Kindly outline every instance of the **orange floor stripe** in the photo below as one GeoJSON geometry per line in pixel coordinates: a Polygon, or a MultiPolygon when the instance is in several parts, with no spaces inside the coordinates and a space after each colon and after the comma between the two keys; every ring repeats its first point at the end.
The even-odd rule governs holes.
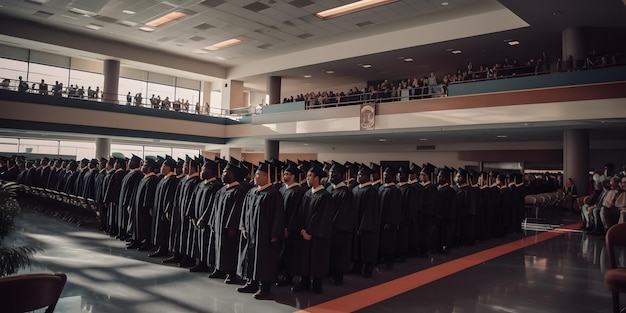
{"type": "Polygon", "coordinates": [[[335,313],[352,312],[375,304],[458,272],[495,258],[526,247],[561,235],[567,232],[568,229],[576,229],[580,227],[581,223],[566,226],[561,230],[557,229],[527,237],[513,242],[479,252],[448,262],[366,289],[338,298],[304,309],[294,312],[297,313],[335,313]]]}

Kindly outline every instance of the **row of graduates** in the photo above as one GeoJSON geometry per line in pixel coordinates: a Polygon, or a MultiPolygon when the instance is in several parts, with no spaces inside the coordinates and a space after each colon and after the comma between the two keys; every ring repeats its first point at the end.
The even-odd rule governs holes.
{"type": "Polygon", "coordinates": [[[237,283],[237,275],[249,279],[246,285],[237,290],[244,292],[254,292],[257,299],[266,297],[279,269],[284,274],[278,285],[291,285],[293,275],[301,276],[301,281],[292,288],[294,292],[311,289],[322,293],[321,280],[330,273],[335,284],[343,283],[343,274],[351,270],[370,278],[376,262],[384,262],[388,268],[410,256],[425,256],[429,252],[444,252],[454,245],[471,243],[518,230],[524,213],[521,175],[504,176],[496,173],[487,174],[442,168],[437,171],[433,165],[387,168],[382,172],[377,164],[336,163],[268,161],[257,168],[244,161],[207,160],[200,157],[176,161],[170,157],[142,160],[134,155],[130,160],[125,158],[101,159],[94,182],[94,197],[100,209],[101,228],[113,236],[130,241],[127,247],[142,250],[156,250],[151,257],[169,257],[162,262],[176,263],[193,271],[213,271],[209,277],[225,279],[226,283],[237,283]],[[253,184],[250,178],[253,173],[256,178],[253,184]],[[265,183],[263,175],[273,184],[265,183]]]}
{"type": "MultiPolygon", "coordinates": [[[[18,183],[34,187],[39,187],[91,199],[94,199],[95,188],[95,179],[99,172],[99,159],[83,159],[79,162],[69,159],[56,159],[52,162],[48,157],[32,161],[28,160],[21,156],[15,156],[12,158],[4,158],[7,166],[6,170],[0,170],[0,179],[8,181],[14,181],[18,183]]],[[[108,159],[104,159],[105,164],[108,159]]]]}

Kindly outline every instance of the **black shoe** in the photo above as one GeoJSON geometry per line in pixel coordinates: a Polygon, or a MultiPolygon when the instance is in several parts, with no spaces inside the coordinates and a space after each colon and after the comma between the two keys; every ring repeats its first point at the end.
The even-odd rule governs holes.
{"type": "Polygon", "coordinates": [[[159,249],[153,253],[148,255],[148,257],[164,257],[169,255],[167,251],[159,249]]]}
{"type": "Polygon", "coordinates": [[[132,249],[136,249],[140,247],[141,247],[141,245],[138,241],[134,242],[126,246],[126,248],[127,250],[132,249]]]}
{"type": "Polygon", "coordinates": [[[242,287],[237,288],[236,290],[241,293],[254,293],[260,291],[259,286],[259,284],[254,282],[248,282],[242,287]]]}
{"type": "Polygon", "coordinates": [[[236,275],[232,274],[227,274],[225,279],[224,282],[226,284],[237,284],[237,279],[236,275]]]}
{"type": "Polygon", "coordinates": [[[189,269],[190,272],[209,272],[210,268],[208,267],[204,261],[200,261],[197,265],[194,266],[189,269]]]}
{"type": "Polygon", "coordinates": [[[253,294],[253,297],[258,300],[264,300],[269,299],[270,295],[270,294],[269,290],[262,288],[258,290],[257,291],[257,292],[253,294]]]}
{"type": "Polygon", "coordinates": [[[220,271],[216,269],[213,273],[209,274],[208,277],[209,278],[225,279],[227,275],[226,274],[225,272],[221,271],[220,271]]]}
{"type": "Polygon", "coordinates": [[[163,263],[177,263],[181,262],[182,258],[180,255],[174,254],[176,255],[171,256],[171,257],[166,259],[161,262],[163,263]]]}
{"type": "Polygon", "coordinates": [[[293,293],[304,291],[310,290],[310,287],[308,283],[303,283],[301,282],[295,286],[291,288],[291,292],[295,292],[293,293]]]}

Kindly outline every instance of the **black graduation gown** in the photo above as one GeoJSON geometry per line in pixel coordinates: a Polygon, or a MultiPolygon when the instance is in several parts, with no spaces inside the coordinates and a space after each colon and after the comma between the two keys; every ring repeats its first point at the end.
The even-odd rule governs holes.
{"type": "Polygon", "coordinates": [[[84,167],[78,171],[78,176],[76,180],[72,194],[79,196],[82,196],[85,182],[84,179],[85,175],[90,171],[88,167],[84,167]]]}
{"type": "Polygon", "coordinates": [[[380,208],[378,192],[370,183],[363,185],[359,185],[352,190],[353,194],[353,204],[357,215],[356,219],[354,243],[353,246],[353,259],[357,262],[365,262],[372,263],[377,261],[378,255],[378,244],[380,221],[380,208]]]}
{"type": "Polygon", "coordinates": [[[179,179],[173,174],[165,176],[158,183],[156,188],[153,213],[152,218],[152,227],[151,231],[152,237],[152,244],[164,248],[168,247],[170,224],[166,217],[167,213],[171,212],[174,200],[174,197],[179,179]]]}
{"type": "Polygon", "coordinates": [[[144,175],[138,168],[127,173],[122,180],[117,208],[117,224],[119,227],[121,233],[127,234],[130,220],[134,219],[134,212],[130,213],[133,209],[133,205],[136,200],[136,194],[139,183],[144,176],[144,175]]]}
{"type": "Polygon", "coordinates": [[[47,183],[50,177],[51,173],[51,168],[48,164],[48,166],[42,167],[39,178],[38,185],[38,186],[43,188],[47,188],[47,183]]]}
{"type": "Polygon", "coordinates": [[[214,233],[215,253],[215,265],[216,269],[226,272],[234,273],[237,269],[239,241],[240,234],[239,227],[243,202],[246,195],[244,187],[239,184],[231,183],[222,187],[216,194],[216,202],[214,210],[209,223],[214,233]]]}
{"type": "Polygon", "coordinates": [[[239,230],[248,232],[248,239],[241,237],[238,276],[258,281],[275,281],[278,273],[281,242],[284,231],[284,206],[282,195],[274,185],[270,185],[261,191],[257,186],[250,189],[247,194],[244,202],[240,221],[239,230]],[[272,242],[273,237],[278,240],[272,242]]]}
{"type": "Polygon", "coordinates": [[[99,171],[95,168],[90,170],[85,174],[84,179],[83,187],[81,195],[86,199],[95,199],[95,182],[99,173],[99,171]]]}
{"type": "Polygon", "coordinates": [[[298,212],[300,206],[302,201],[302,198],[306,189],[301,187],[297,182],[289,186],[283,185],[279,190],[281,193],[283,198],[284,216],[285,218],[284,223],[288,233],[288,235],[283,242],[283,246],[281,250],[281,269],[291,273],[292,271],[291,265],[293,264],[294,254],[294,246],[298,241],[299,233],[300,229],[291,229],[287,227],[294,224],[290,224],[295,212],[298,212]]]}
{"type": "Polygon", "coordinates": [[[352,190],[346,184],[342,183],[334,186],[332,185],[327,188],[332,198],[333,222],[333,230],[331,243],[330,260],[330,272],[336,274],[350,272],[351,264],[352,243],[354,226],[356,217],[355,210],[353,203],[353,197],[352,190]]]}
{"type": "Polygon", "coordinates": [[[407,209],[408,237],[408,253],[410,257],[420,252],[420,245],[421,241],[420,236],[421,234],[419,224],[422,214],[422,201],[424,188],[418,181],[408,182],[412,189],[410,199],[410,203],[407,209]]]}
{"type": "MultiPolygon", "coordinates": [[[[61,168],[57,170],[55,182],[54,186],[54,190],[61,192],[64,192],[65,181],[66,181],[67,170],[63,168],[61,168]]],[[[23,171],[22,173],[25,178],[27,171],[23,171]]]]}
{"type": "Polygon", "coordinates": [[[107,205],[108,225],[113,232],[117,232],[120,225],[117,224],[118,219],[117,215],[121,189],[123,180],[127,173],[127,171],[122,169],[116,169],[112,174],[108,183],[108,187],[105,194],[105,201],[107,205]]]}
{"type": "Polygon", "coordinates": [[[189,255],[191,254],[191,247],[193,243],[193,228],[195,228],[192,224],[189,214],[189,208],[194,205],[195,198],[194,197],[194,192],[198,184],[203,180],[198,176],[192,176],[185,181],[185,185],[183,186],[183,190],[180,201],[179,224],[179,229],[180,238],[177,243],[179,253],[189,255]]]}
{"type": "Polygon", "coordinates": [[[394,256],[396,251],[397,231],[398,226],[401,220],[401,198],[400,191],[393,182],[388,184],[384,184],[379,187],[380,211],[380,241],[379,254],[385,255],[389,257],[394,256]],[[385,229],[385,225],[389,225],[387,229],[385,229]]]}
{"type": "Polygon", "coordinates": [[[498,238],[503,236],[504,232],[502,220],[502,213],[500,209],[500,189],[496,184],[487,188],[487,198],[486,198],[489,217],[488,221],[490,225],[491,232],[491,236],[498,238]]]}
{"type": "Polygon", "coordinates": [[[72,195],[76,194],[74,192],[75,185],[78,183],[77,180],[80,173],[77,171],[73,171],[75,172],[70,172],[65,174],[64,179],[64,183],[63,192],[67,193],[68,195],[72,194],[72,195]]]}
{"type": "Polygon", "coordinates": [[[504,233],[507,234],[512,233],[514,229],[514,225],[513,225],[515,217],[514,214],[514,210],[512,206],[511,195],[511,191],[508,186],[503,186],[499,189],[500,193],[499,209],[502,215],[501,221],[503,225],[504,233]]]}
{"type": "Polygon", "coordinates": [[[409,227],[412,215],[412,214],[409,212],[413,210],[413,206],[412,200],[413,194],[413,188],[408,182],[396,184],[400,192],[400,221],[398,225],[398,229],[396,245],[396,255],[401,258],[406,258],[408,254],[409,227]]]}
{"type": "MultiPolygon", "coordinates": [[[[201,219],[206,223],[206,220],[212,211],[215,204],[216,196],[217,192],[223,187],[222,181],[216,178],[211,181],[201,181],[196,187],[193,204],[189,208],[187,214],[189,218],[197,221],[201,219]]],[[[214,263],[214,245],[212,242],[212,233],[210,229],[206,227],[201,228],[194,226],[192,227],[193,235],[193,239],[188,251],[190,256],[201,260],[212,266],[214,263]]]]}
{"type": "Polygon", "coordinates": [[[294,256],[291,274],[317,278],[322,278],[328,275],[329,271],[330,243],[332,232],[332,224],[333,214],[331,201],[333,200],[327,190],[322,188],[314,192],[309,188],[303,196],[301,204],[291,220],[288,229],[299,230],[291,235],[295,235],[298,239],[294,251],[294,256]],[[305,240],[300,233],[300,230],[306,230],[308,234],[312,236],[311,240],[305,240]]]}
{"type": "Polygon", "coordinates": [[[476,190],[474,190],[470,185],[465,185],[457,188],[457,213],[458,211],[457,220],[457,237],[455,238],[459,243],[468,244],[472,244],[475,240],[475,226],[476,222],[477,200],[476,190]]]}
{"type": "Polygon", "coordinates": [[[424,184],[422,183],[423,190],[422,194],[421,211],[422,212],[420,222],[421,238],[421,245],[424,250],[433,249],[438,243],[439,226],[438,209],[436,204],[437,190],[437,186],[429,182],[430,183],[424,184]]]}
{"type": "Polygon", "coordinates": [[[144,176],[140,181],[137,187],[135,199],[134,200],[128,227],[128,231],[131,235],[132,239],[140,242],[146,240],[149,242],[151,226],[151,214],[153,210],[157,185],[160,180],[160,177],[153,173],[151,173],[144,176]]]}
{"type": "Polygon", "coordinates": [[[457,210],[456,199],[456,192],[449,184],[441,186],[438,186],[437,191],[436,204],[438,208],[440,227],[441,227],[440,232],[439,241],[436,246],[437,248],[445,246],[449,247],[454,245],[455,222],[457,210]]]}

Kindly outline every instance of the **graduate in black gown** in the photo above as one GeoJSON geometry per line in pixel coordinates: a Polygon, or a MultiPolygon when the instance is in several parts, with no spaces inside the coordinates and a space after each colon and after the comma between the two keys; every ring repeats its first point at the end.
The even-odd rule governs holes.
{"type": "Polygon", "coordinates": [[[168,211],[166,211],[166,218],[169,223],[169,228],[168,249],[172,254],[172,256],[162,261],[164,263],[180,263],[184,257],[178,250],[177,243],[180,239],[179,229],[180,227],[180,219],[179,219],[181,208],[181,201],[183,189],[189,174],[189,167],[184,164],[191,158],[187,155],[185,160],[178,158],[175,169],[176,176],[178,180],[175,191],[172,205],[168,207],[168,211]]]}
{"type": "Polygon", "coordinates": [[[105,159],[107,158],[101,158],[100,163],[101,169],[98,175],[95,185],[96,192],[95,193],[95,200],[98,208],[99,214],[99,230],[104,231],[108,230],[107,224],[108,220],[108,213],[107,204],[105,200],[105,195],[111,178],[114,171],[115,158],[105,159]]]}
{"type": "Polygon", "coordinates": [[[240,236],[239,227],[241,212],[246,191],[240,182],[247,172],[234,164],[230,163],[224,169],[222,173],[222,181],[225,185],[216,193],[216,201],[213,213],[209,220],[209,225],[214,233],[215,255],[215,271],[208,277],[224,279],[225,284],[232,284],[237,283],[237,278],[236,274],[238,257],[239,241],[240,236]]]}
{"type": "Polygon", "coordinates": [[[359,272],[363,277],[368,278],[372,277],[373,268],[378,257],[378,246],[380,219],[380,208],[378,194],[378,190],[371,185],[371,169],[363,164],[361,166],[357,176],[358,185],[352,189],[353,195],[353,203],[356,213],[355,228],[353,246],[353,250],[354,270],[359,272]]]}
{"type": "Polygon", "coordinates": [[[343,284],[343,274],[349,272],[351,267],[352,240],[356,214],[353,204],[353,196],[352,191],[345,182],[347,168],[334,161],[329,171],[330,186],[326,187],[332,198],[333,224],[331,245],[330,258],[330,273],[334,284],[339,285],[343,284]]]}
{"type": "Polygon", "coordinates": [[[222,173],[222,169],[228,165],[228,161],[218,158],[213,161],[216,167],[216,171],[215,190],[211,198],[207,200],[208,204],[201,211],[196,225],[204,231],[204,235],[200,238],[201,242],[200,245],[202,249],[201,254],[207,252],[200,257],[205,259],[210,271],[214,271],[215,265],[215,234],[211,229],[209,223],[214,211],[217,199],[217,192],[224,186],[221,177],[222,173]]]}
{"type": "Polygon", "coordinates": [[[203,216],[211,212],[214,205],[217,191],[222,188],[223,184],[217,177],[218,171],[218,163],[209,159],[205,159],[200,175],[202,180],[196,187],[193,197],[194,201],[190,203],[186,213],[194,226],[192,229],[192,241],[188,248],[188,254],[197,261],[195,266],[190,268],[190,272],[206,272],[210,271],[209,262],[211,231],[206,227],[206,221],[203,216]]]}
{"type": "Polygon", "coordinates": [[[292,292],[298,292],[311,289],[316,293],[322,293],[322,278],[327,276],[329,272],[330,243],[332,232],[332,222],[333,216],[331,196],[321,183],[321,178],[326,177],[326,173],[319,166],[312,166],[307,173],[307,183],[310,187],[303,196],[299,211],[295,212],[287,229],[298,229],[298,233],[289,233],[299,238],[294,252],[293,269],[293,274],[302,276],[300,282],[292,288],[292,292]]]}
{"type": "MultiPolygon", "coordinates": [[[[68,163],[67,169],[62,181],[63,187],[61,191],[69,195],[73,194],[75,186],[76,186],[78,177],[80,173],[77,169],[79,164],[75,161],[72,161],[68,163]]],[[[31,171],[33,167],[28,171],[27,178],[34,175],[35,174],[30,175],[35,171],[31,171]]],[[[26,183],[28,186],[28,181],[26,183]]]]}
{"type": "Polygon", "coordinates": [[[290,266],[293,264],[295,247],[297,241],[299,229],[291,229],[287,227],[295,212],[297,212],[301,204],[303,195],[306,189],[302,187],[298,180],[302,172],[296,163],[288,163],[283,172],[283,185],[280,189],[283,199],[285,223],[283,246],[281,250],[281,255],[280,270],[284,272],[282,279],[276,285],[281,286],[291,285],[293,280],[293,270],[290,266]]]}
{"type": "Polygon", "coordinates": [[[242,210],[239,228],[242,235],[240,243],[240,253],[238,261],[238,274],[242,277],[247,279],[246,285],[237,289],[237,291],[247,293],[254,293],[254,299],[266,299],[270,294],[271,285],[277,281],[281,243],[284,233],[284,212],[282,195],[276,188],[274,183],[277,179],[273,176],[281,174],[268,161],[259,165],[254,177],[254,187],[248,191],[242,210]]]}
{"type": "Polygon", "coordinates": [[[86,199],[95,199],[95,182],[99,173],[99,169],[98,167],[99,161],[96,159],[91,159],[88,166],[89,168],[88,172],[85,175],[83,179],[84,180],[82,189],[81,196],[86,199]]]}
{"type": "Polygon", "coordinates": [[[412,198],[413,196],[413,189],[409,182],[409,168],[403,166],[398,169],[397,178],[398,183],[396,185],[400,192],[400,220],[398,226],[398,231],[396,245],[396,261],[402,263],[406,262],[408,254],[409,226],[411,218],[410,213],[413,208],[412,198]]]}
{"type": "Polygon", "coordinates": [[[175,160],[168,156],[166,157],[160,171],[163,176],[157,185],[155,193],[154,207],[152,213],[151,233],[152,239],[151,243],[157,247],[156,251],[148,256],[151,257],[163,257],[168,256],[168,248],[170,223],[166,216],[172,209],[171,207],[174,201],[174,196],[178,183],[178,179],[174,170],[177,164],[175,160]]]}
{"type": "Polygon", "coordinates": [[[387,269],[393,268],[396,250],[398,225],[401,223],[401,194],[395,183],[396,175],[396,170],[390,167],[386,167],[383,173],[383,184],[379,187],[380,211],[380,230],[379,257],[380,261],[384,262],[387,269]]]}
{"type": "Polygon", "coordinates": [[[458,238],[454,238],[460,242],[458,243],[467,244],[473,244],[475,240],[475,229],[477,205],[477,196],[476,191],[470,186],[470,182],[468,181],[469,173],[460,167],[455,175],[454,181],[457,199],[457,228],[458,238]]]}
{"type": "Polygon", "coordinates": [[[437,243],[434,250],[439,253],[447,253],[452,246],[454,245],[453,236],[455,232],[455,223],[457,207],[456,206],[456,193],[450,184],[451,171],[445,167],[444,168],[440,168],[437,177],[438,185],[437,190],[436,203],[440,228],[437,243]]]}
{"type": "Polygon", "coordinates": [[[107,205],[108,229],[109,235],[113,237],[120,235],[118,221],[118,206],[120,198],[120,194],[123,180],[126,174],[127,159],[116,157],[115,165],[115,169],[111,175],[104,197],[107,205]]]}
{"type": "Polygon", "coordinates": [[[423,186],[420,184],[419,175],[421,171],[421,167],[412,162],[409,168],[409,180],[408,184],[411,188],[411,196],[409,201],[409,205],[407,213],[408,243],[407,241],[408,251],[408,256],[424,256],[420,248],[420,234],[419,223],[422,213],[422,208],[423,186]]]}
{"type": "Polygon", "coordinates": [[[432,177],[435,168],[432,164],[428,163],[422,167],[420,174],[420,183],[423,189],[421,207],[421,217],[419,223],[419,227],[421,231],[421,242],[420,253],[422,256],[426,256],[428,252],[435,248],[439,231],[439,225],[438,210],[436,205],[437,187],[432,182],[432,177]]]}
{"type": "MultiPolygon", "coordinates": [[[[119,230],[119,235],[115,238],[122,240],[130,239],[130,235],[128,232],[128,227],[134,203],[136,199],[136,193],[139,183],[145,174],[141,172],[141,158],[133,154],[131,158],[128,162],[128,166],[129,170],[123,178],[122,180],[119,197],[117,208],[117,223],[119,230]]],[[[132,250],[138,247],[138,243],[131,242],[129,246],[132,250]]]]}
{"type": "Polygon", "coordinates": [[[150,229],[151,231],[151,215],[153,211],[157,184],[160,180],[160,177],[156,175],[157,167],[157,162],[153,159],[147,157],[144,161],[141,171],[143,175],[137,187],[135,200],[132,205],[131,215],[129,221],[128,231],[131,235],[132,243],[128,248],[136,248],[140,250],[146,250],[152,247],[149,238],[151,238],[150,229]]]}

